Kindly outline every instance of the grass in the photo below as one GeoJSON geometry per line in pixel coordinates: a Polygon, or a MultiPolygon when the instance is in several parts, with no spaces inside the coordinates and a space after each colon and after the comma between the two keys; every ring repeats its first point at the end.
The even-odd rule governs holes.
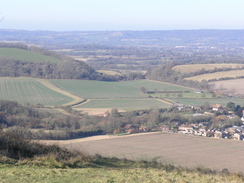
{"type": "Polygon", "coordinates": [[[158,182],[197,182],[226,182],[243,182],[244,178],[241,174],[231,173],[226,169],[220,172],[214,171],[210,169],[198,167],[192,169],[180,167],[176,167],[170,164],[160,164],[156,162],[156,157],[148,161],[142,159],[138,161],[133,161],[125,159],[110,158],[106,158],[99,155],[93,156],[85,155],[84,153],[72,151],[53,145],[43,145],[33,142],[24,140],[21,138],[12,134],[0,133],[1,136],[0,145],[1,152],[0,157],[0,179],[2,183],[33,182],[61,182],[107,182],[158,182]]]}
{"type": "Polygon", "coordinates": [[[23,166],[17,167],[13,167],[3,168],[0,172],[0,178],[2,183],[35,182],[49,183],[54,182],[64,183],[69,182],[78,183],[82,182],[97,183],[127,182],[134,183],[143,182],[168,183],[172,182],[191,183],[195,183],[196,181],[200,183],[204,183],[209,182],[214,183],[227,182],[238,183],[243,181],[242,177],[236,174],[229,175],[213,174],[206,174],[198,172],[193,172],[173,170],[169,171],[163,169],[151,168],[142,168],[138,167],[126,168],[122,168],[119,166],[112,167],[92,168],[72,169],[48,168],[44,168],[33,166],[23,166]]]}
{"type": "Polygon", "coordinates": [[[68,97],[72,98],[73,100],[70,102],[62,105],[65,106],[70,105],[74,105],[78,103],[80,103],[84,101],[84,98],[79,97],[69,92],[63,90],[59,88],[55,85],[49,81],[44,79],[37,79],[37,81],[41,83],[43,85],[52,90],[68,97]]]}
{"type": "Polygon", "coordinates": [[[233,102],[237,105],[244,106],[244,99],[236,98],[229,98],[213,99],[209,99],[205,98],[207,99],[172,99],[176,102],[177,102],[187,105],[203,105],[208,102],[208,103],[212,105],[216,104],[220,104],[224,106],[226,106],[228,102],[233,102]]]}
{"type": "Polygon", "coordinates": [[[54,63],[58,63],[62,61],[55,58],[48,56],[40,54],[26,50],[14,48],[0,48],[0,53],[1,57],[6,57],[12,59],[19,60],[25,62],[43,63],[44,62],[54,63]]]}
{"type": "Polygon", "coordinates": [[[96,100],[92,100],[89,102],[82,105],[77,106],[77,108],[118,108],[127,109],[134,108],[132,109],[138,108],[142,109],[143,108],[151,108],[155,107],[162,108],[166,108],[170,106],[166,104],[155,99],[98,99],[96,100]]]}
{"type": "Polygon", "coordinates": [[[219,72],[211,73],[207,74],[199,75],[192,77],[186,78],[187,80],[191,80],[200,81],[204,80],[208,81],[214,79],[218,80],[219,79],[228,77],[232,78],[241,77],[239,76],[244,76],[244,70],[230,70],[232,71],[227,71],[219,72]]]}
{"type": "Polygon", "coordinates": [[[177,85],[168,84],[164,83],[151,81],[147,80],[123,81],[119,82],[108,82],[98,81],[76,80],[51,80],[55,85],[64,90],[84,98],[100,99],[105,98],[111,99],[114,98],[124,98],[129,97],[133,98],[144,97],[148,97],[148,94],[142,94],[141,89],[139,88],[144,87],[148,90],[154,91],[155,87],[157,90],[180,91],[184,90],[182,91],[188,90],[193,91],[193,89],[191,89],[177,85]]]}
{"type": "Polygon", "coordinates": [[[7,100],[16,101],[22,104],[28,103],[33,104],[38,104],[38,103],[51,106],[60,105],[71,102],[72,98],[69,97],[50,89],[39,82],[37,80],[29,78],[0,78],[0,99],[7,100]]]}
{"type": "Polygon", "coordinates": [[[171,69],[182,72],[183,73],[193,73],[199,71],[204,68],[206,70],[212,70],[216,68],[231,68],[235,69],[236,68],[240,68],[244,66],[244,64],[193,64],[189,65],[181,65],[175,66],[171,69]]]}

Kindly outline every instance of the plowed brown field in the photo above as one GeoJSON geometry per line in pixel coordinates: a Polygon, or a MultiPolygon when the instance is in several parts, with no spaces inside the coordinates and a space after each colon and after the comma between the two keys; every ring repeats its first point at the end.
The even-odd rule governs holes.
{"type": "Polygon", "coordinates": [[[113,138],[106,136],[106,139],[96,138],[86,138],[86,140],[69,143],[67,141],[63,145],[68,148],[88,152],[93,155],[95,154],[99,154],[110,157],[126,158],[136,160],[150,160],[158,156],[158,161],[178,165],[189,167],[195,167],[200,166],[218,170],[226,168],[231,171],[239,172],[243,172],[244,162],[243,154],[244,150],[244,141],[238,141],[221,139],[217,139],[173,133],[152,133],[154,134],[140,135],[131,135],[113,138]]]}

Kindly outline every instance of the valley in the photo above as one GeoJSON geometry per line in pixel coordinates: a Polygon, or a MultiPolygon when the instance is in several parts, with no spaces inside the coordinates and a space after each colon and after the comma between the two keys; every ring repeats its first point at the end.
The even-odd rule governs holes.
{"type": "MultiPolygon", "coordinates": [[[[223,35],[225,31],[203,31],[192,31],[185,33],[181,31],[132,32],[128,31],[116,32],[102,32],[72,33],[61,34],[54,32],[31,32],[36,39],[28,39],[23,35],[24,43],[17,39],[21,32],[25,36],[25,31],[15,31],[0,43],[0,109],[1,135],[15,134],[24,139],[39,141],[47,143],[57,143],[71,151],[76,150],[89,155],[98,161],[103,161],[103,166],[107,162],[113,161],[113,157],[131,160],[138,162],[143,161],[156,162],[172,167],[179,167],[203,170],[198,167],[208,167],[207,172],[235,172],[242,172],[243,163],[239,158],[243,150],[244,129],[243,125],[244,95],[242,86],[243,78],[244,51],[241,38],[234,42],[230,41],[235,38],[235,34],[223,35]],[[43,34],[53,35],[45,41],[42,40],[43,34]],[[106,158],[112,158],[104,160],[96,157],[96,153],[106,158]],[[6,39],[16,40],[11,43],[6,39]],[[223,47],[223,36],[226,43],[223,47]],[[212,36],[216,37],[213,42],[212,36]]],[[[79,166],[71,163],[59,163],[57,159],[49,166],[79,166]]],[[[5,160],[0,158],[0,167],[5,160]]],[[[40,164],[41,160],[30,160],[40,164]]],[[[98,166],[99,162],[93,162],[93,165],[98,166]]],[[[5,34],[9,34],[7,30],[2,30],[5,34]]],[[[84,158],[81,164],[86,164],[84,158]]]]}

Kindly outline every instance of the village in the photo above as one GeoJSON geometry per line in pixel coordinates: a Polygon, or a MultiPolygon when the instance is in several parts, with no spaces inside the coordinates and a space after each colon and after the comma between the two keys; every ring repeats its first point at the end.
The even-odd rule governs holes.
{"type": "MultiPolygon", "coordinates": [[[[221,138],[225,139],[238,140],[244,140],[244,109],[242,112],[242,117],[240,118],[239,116],[235,115],[233,111],[229,111],[224,115],[219,115],[218,118],[222,118],[221,120],[235,119],[240,120],[241,120],[243,125],[237,126],[233,126],[225,128],[211,128],[211,127],[208,122],[204,122],[188,124],[183,124],[180,122],[175,126],[167,125],[167,124],[159,126],[160,127],[155,127],[153,131],[159,131],[173,133],[179,133],[199,136],[216,138],[221,139],[221,138]]],[[[126,124],[124,127],[124,131],[129,134],[136,133],[150,132],[149,131],[146,126],[140,126],[140,127],[130,124],[126,124]]],[[[219,104],[217,104],[212,106],[212,111],[217,112],[223,112],[223,110],[227,108],[219,104]]],[[[194,116],[209,115],[214,115],[214,113],[206,112],[202,113],[196,113],[192,115],[194,116]]],[[[183,110],[186,106],[176,104],[178,110],[183,110]]]]}

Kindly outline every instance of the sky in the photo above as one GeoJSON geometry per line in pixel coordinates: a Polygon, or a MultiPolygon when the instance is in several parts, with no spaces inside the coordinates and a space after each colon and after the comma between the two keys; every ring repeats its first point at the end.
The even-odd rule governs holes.
{"type": "Polygon", "coordinates": [[[37,1],[31,0],[0,0],[0,17],[5,17],[0,24],[0,29],[37,30],[70,31],[89,31],[93,30],[97,31],[106,30],[174,30],[209,29],[244,29],[244,0],[41,0],[37,1]]]}

